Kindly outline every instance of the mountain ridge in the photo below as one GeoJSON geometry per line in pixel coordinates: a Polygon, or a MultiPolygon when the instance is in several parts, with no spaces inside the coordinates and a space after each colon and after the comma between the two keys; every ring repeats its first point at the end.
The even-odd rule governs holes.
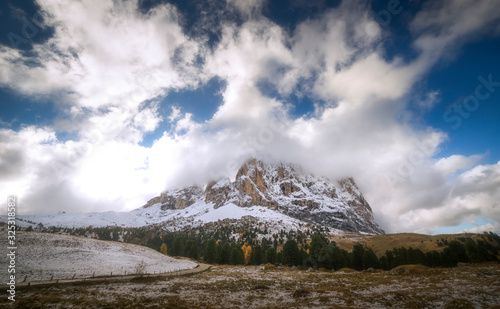
{"type": "Polygon", "coordinates": [[[22,215],[18,216],[20,226],[26,227],[38,225],[60,227],[103,227],[108,226],[137,227],[158,225],[167,230],[181,230],[203,226],[212,222],[219,224],[232,224],[236,222],[248,222],[252,225],[264,225],[273,233],[284,230],[296,230],[305,227],[313,227],[333,229],[333,233],[351,232],[365,234],[386,234],[375,221],[370,205],[364,198],[353,178],[345,178],[335,182],[327,178],[306,173],[299,165],[281,162],[266,162],[259,159],[251,158],[243,164],[237,172],[234,181],[226,178],[211,182],[203,187],[193,186],[166,191],[151,199],[143,206],[128,212],[59,213],[46,215],[22,215]]]}
{"type": "Polygon", "coordinates": [[[309,224],[320,225],[345,231],[373,234],[385,234],[375,221],[370,206],[361,193],[353,178],[346,178],[339,180],[336,184],[325,177],[320,177],[305,173],[299,165],[281,162],[266,162],[252,157],[241,166],[232,182],[226,178],[210,182],[203,191],[202,187],[194,186],[164,192],[146,203],[143,208],[148,208],[159,204],[162,210],[176,210],[185,209],[201,201],[207,204],[212,204],[214,209],[233,204],[238,207],[247,208],[254,206],[264,207],[309,224]]]}

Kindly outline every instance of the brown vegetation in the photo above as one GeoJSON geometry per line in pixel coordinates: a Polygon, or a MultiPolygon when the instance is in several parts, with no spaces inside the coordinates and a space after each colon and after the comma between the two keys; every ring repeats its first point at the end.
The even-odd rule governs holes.
{"type": "MultiPolygon", "coordinates": [[[[169,308],[379,308],[500,308],[500,263],[484,263],[455,268],[429,268],[418,265],[405,265],[397,268],[405,270],[397,275],[392,275],[388,272],[358,272],[346,269],[335,272],[321,272],[291,271],[289,267],[239,266],[216,266],[210,271],[185,277],[142,279],[117,283],[106,282],[94,283],[57,284],[42,286],[19,287],[14,308],[169,308]]],[[[0,301],[0,307],[9,301],[3,297],[0,301]]]]}
{"type": "Polygon", "coordinates": [[[411,233],[404,233],[380,235],[363,235],[352,233],[348,233],[342,237],[330,237],[330,240],[334,240],[341,249],[351,251],[354,244],[357,242],[364,244],[373,249],[376,255],[380,257],[385,254],[386,250],[391,250],[395,248],[406,247],[411,247],[426,252],[434,250],[439,252],[443,250],[445,242],[449,242],[462,237],[465,238],[470,238],[476,241],[479,239],[483,240],[480,234],[465,233],[459,234],[430,235],[411,233]]]}

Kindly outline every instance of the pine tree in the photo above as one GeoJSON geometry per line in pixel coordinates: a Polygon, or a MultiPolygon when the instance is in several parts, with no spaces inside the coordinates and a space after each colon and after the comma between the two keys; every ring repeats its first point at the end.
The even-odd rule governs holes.
{"type": "Polygon", "coordinates": [[[244,255],[243,251],[240,247],[236,246],[232,246],[230,258],[230,263],[233,265],[240,265],[244,263],[244,255]]]}
{"type": "Polygon", "coordinates": [[[276,262],[276,264],[282,264],[283,259],[283,255],[282,251],[277,251],[276,262]]]}
{"type": "Polygon", "coordinates": [[[381,268],[385,270],[389,270],[390,269],[389,266],[388,260],[386,256],[384,256],[386,255],[382,256],[379,260],[381,267],[381,268]]]}
{"type": "Polygon", "coordinates": [[[194,259],[196,259],[198,256],[198,251],[196,241],[192,239],[191,239],[187,241],[184,247],[184,256],[194,259]]]}
{"type": "Polygon", "coordinates": [[[212,238],[208,240],[205,249],[205,253],[204,257],[206,262],[212,264],[216,262],[217,256],[217,254],[216,241],[212,238]]]}
{"type": "Polygon", "coordinates": [[[391,269],[397,266],[396,265],[396,264],[394,255],[392,250],[386,250],[385,256],[387,259],[387,268],[384,269],[391,269]]]}
{"type": "Polygon", "coordinates": [[[298,246],[295,240],[287,240],[283,248],[282,257],[282,263],[289,266],[294,266],[299,265],[300,261],[300,253],[298,247],[298,246]]]}
{"type": "Polygon", "coordinates": [[[441,255],[443,266],[451,267],[456,266],[458,262],[470,262],[467,256],[465,247],[460,241],[453,240],[448,243],[448,246],[443,249],[441,255]]]}
{"type": "Polygon", "coordinates": [[[373,268],[380,268],[380,263],[378,258],[372,249],[371,248],[366,250],[365,250],[363,258],[363,267],[364,269],[373,268]]]}
{"type": "Polygon", "coordinates": [[[263,263],[264,259],[264,252],[261,246],[259,245],[255,245],[252,250],[252,254],[251,261],[253,265],[259,265],[263,263]]]}
{"type": "Polygon", "coordinates": [[[223,243],[218,243],[217,246],[217,263],[222,264],[230,264],[231,248],[229,244],[230,243],[225,242],[223,243]]]}
{"type": "Polygon", "coordinates": [[[339,248],[333,240],[328,246],[332,248],[333,256],[332,258],[333,262],[333,269],[338,270],[342,268],[347,267],[349,263],[348,260],[349,253],[345,250],[339,248]]]}
{"type": "Polygon", "coordinates": [[[352,258],[353,268],[358,271],[363,270],[363,260],[365,252],[365,249],[363,245],[359,243],[356,243],[353,247],[352,254],[352,258]]]}
{"type": "Polygon", "coordinates": [[[182,240],[180,237],[176,237],[174,241],[174,246],[173,244],[171,252],[168,253],[172,256],[178,256],[182,254],[182,250],[183,246],[182,244],[182,240]]]}
{"type": "Polygon", "coordinates": [[[314,266],[316,266],[325,267],[324,264],[325,264],[328,259],[328,254],[325,249],[328,245],[329,241],[323,235],[317,234],[312,237],[311,243],[309,249],[309,255],[314,266]],[[325,263],[321,263],[322,265],[320,266],[320,254],[321,256],[321,260],[325,263]]]}
{"type": "Polygon", "coordinates": [[[433,250],[434,251],[427,252],[425,256],[426,256],[426,258],[425,265],[429,267],[438,267],[442,265],[441,259],[441,255],[437,251],[433,250]]]}
{"type": "Polygon", "coordinates": [[[267,263],[276,264],[277,264],[277,253],[275,248],[273,247],[271,247],[267,249],[266,254],[266,259],[267,263]]]}

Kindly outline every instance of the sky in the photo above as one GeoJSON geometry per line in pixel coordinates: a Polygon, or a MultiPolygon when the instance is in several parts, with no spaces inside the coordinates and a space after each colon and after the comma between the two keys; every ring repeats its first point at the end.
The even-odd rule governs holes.
{"type": "Polygon", "coordinates": [[[417,1],[319,1],[224,0],[202,1],[102,0],[1,1],[0,10],[0,196],[17,195],[20,201],[18,214],[43,214],[61,212],[130,211],[165,190],[202,184],[224,177],[234,178],[240,165],[251,156],[300,164],[306,171],[335,179],[352,176],[371,205],[377,222],[389,233],[403,232],[438,233],[500,231],[500,45],[500,8],[496,0],[417,1]]]}

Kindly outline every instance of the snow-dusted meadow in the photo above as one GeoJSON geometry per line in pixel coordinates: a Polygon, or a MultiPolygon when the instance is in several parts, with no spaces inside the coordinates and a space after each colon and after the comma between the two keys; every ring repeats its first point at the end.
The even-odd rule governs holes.
{"type": "MultiPolygon", "coordinates": [[[[43,280],[58,279],[82,278],[86,277],[131,274],[140,271],[146,273],[162,273],[195,268],[197,264],[187,260],[178,260],[164,255],[152,249],[137,245],[107,241],[102,241],[88,238],[55,234],[18,232],[16,236],[18,249],[16,253],[16,281],[22,281],[27,275],[27,281],[43,280]],[[138,266],[142,264],[144,268],[138,266]]],[[[2,237],[0,245],[7,248],[6,237],[2,237]]],[[[2,264],[7,263],[6,259],[2,257],[2,264]]],[[[1,269],[7,269],[6,265],[1,269]]]]}
{"type": "MultiPolygon", "coordinates": [[[[387,271],[371,273],[348,270],[334,272],[326,271],[302,271],[280,266],[213,266],[211,270],[191,276],[157,277],[116,282],[100,282],[83,285],[54,284],[50,286],[33,286],[19,290],[19,302],[26,308],[56,307],[64,308],[222,308],[356,308],[497,308],[500,304],[500,264],[490,263],[453,268],[429,269],[422,266],[414,273],[394,275],[387,271]]],[[[0,298],[0,307],[7,302],[6,298],[0,298]]]]}

